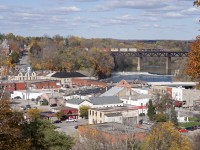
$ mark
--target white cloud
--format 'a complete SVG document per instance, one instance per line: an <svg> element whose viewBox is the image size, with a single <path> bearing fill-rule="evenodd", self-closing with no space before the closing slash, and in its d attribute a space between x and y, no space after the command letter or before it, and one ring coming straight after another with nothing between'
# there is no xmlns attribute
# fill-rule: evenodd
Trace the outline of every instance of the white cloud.
<svg viewBox="0 0 200 150"><path fill-rule="evenodd" d="M81 9L75 6L70 6L72 7L61 7L56 10L58 10L68 12L77 12L81 10Z"/></svg>
<svg viewBox="0 0 200 150"><path fill-rule="evenodd" d="M136 18L128 14L125 15L116 17L115 19L118 20L125 21L130 22L128 21L133 21L138 20Z"/></svg>
<svg viewBox="0 0 200 150"><path fill-rule="evenodd" d="M175 18L179 17L183 17L183 15L181 13L177 12L166 12L168 13L164 14L164 16L169 17Z"/></svg>
<svg viewBox="0 0 200 150"><path fill-rule="evenodd" d="M159 19L155 17L149 17L147 18L146 19L146 20L153 21L158 21Z"/></svg>

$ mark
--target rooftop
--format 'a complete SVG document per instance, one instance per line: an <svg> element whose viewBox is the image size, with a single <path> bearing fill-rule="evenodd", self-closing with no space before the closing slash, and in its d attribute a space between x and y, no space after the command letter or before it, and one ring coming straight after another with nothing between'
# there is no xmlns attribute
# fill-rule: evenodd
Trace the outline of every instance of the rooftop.
<svg viewBox="0 0 200 150"><path fill-rule="evenodd" d="M114 86L116 87L113 87L101 95L100 94L101 97L106 96L115 96L121 91L125 88L124 87L120 87Z"/></svg>
<svg viewBox="0 0 200 150"><path fill-rule="evenodd" d="M169 86L196 86L197 84L197 82L148 82L149 85L156 85Z"/></svg>
<svg viewBox="0 0 200 150"><path fill-rule="evenodd" d="M80 104L84 101L88 101L84 99L70 99L66 101L66 103L75 104Z"/></svg>
<svg viewBox="0 0 200 150"><path fill-rule="evenodd" d="M96 108L91 108L91 110L95 110L105 112L114 112L118 111L131 110L137 110L139 109L135 106L121 106L119 107L110 107Z"/></svg>
<svg viewBox="0 0 200 150"><path fill-rule="evenodd" d="M118 98L120 97L114 96L103 96L101 97L94 97L89 101L94 105L100 105L109 104L113 104L124 103Z"/></svg>
<svg viewBox="0 0 200 150"><path fill-rule="evenodd" d="M144 126L140 127L142 128L138 127L129 126L117 123L105 123L101 124L97 124L91 125L87 125L87 127L99 130L100 131L106 132L110 134L116 135L123 134L132 134L140 132L148 132L149 130L149 128L145 126L144 128Z"/></svg>
<svg viewBox="0 0 200 150"><path fill-rule="evenodd" d="M86 77L86 76L78 72L58 72L54 73L51 77L62 78L67 78L80 77Z"/></svg>

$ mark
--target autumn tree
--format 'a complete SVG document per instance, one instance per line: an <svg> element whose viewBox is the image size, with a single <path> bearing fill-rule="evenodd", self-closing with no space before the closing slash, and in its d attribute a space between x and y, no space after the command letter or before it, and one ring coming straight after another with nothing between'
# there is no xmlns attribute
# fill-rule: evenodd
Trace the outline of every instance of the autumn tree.
<svg viewBox="0 0 200 150"><path fill-rule="evenodd" d="M41 118L40 117L40 110L38 109L34 109L32 108L27 111L27 115L33 120Z"/></svg>
<svg viewBox="0 0 200 150"><path fill-rule="evenodd" d="M110 53L108 53L96 48L95 48L90 51L89 51L91 67L92 67L94 71L94 75L98 77L99 79L108 77L111 73L114 67L114 62L113 58L108 54Z"/></svg>
<svg viewBox="0 0 200 150"><path fill-rule="evenodd" d="M29 51L31 55L31 57L41 57L41 48L36 41L33 41L30 45Z"/></svg>
<svg viewBox="0 0 200 150"><path fill-rule="evenodd" d="M197 7L200 6L200 0L195 0L193 3L194 7L196 4Z"/></svg>
<svg viewBox="0 0 200 150"><path fill-rule="evenodd" d="M23 150L30 149L30 138L24 138L25 134L24 135L22 131L23 127L23 122L24 120L22 114L19 112L13 111L10 107L9 101L3 96L0 101L0 141L0 149L11 150Z"/></svg>
<svg viewBox="0 0 200 150"><path fill-rule="evenodd" d="M56 112L56 117L59 119L57 120L61 120L61 118L65 115L64 111L58 111L60 112Z"/></svg>
<svg viewBox="0 0 200 150"><path fill-rule="evenodd" d="M156 124L153 128L149 133L147 136L146 141L146 150L180 150L178 149L185 150L191 150L192 148L192 146L188 138L180 134L179 131L174 128L173 124L169 122L164 122L166 123L160 123Z"/></svg>
<svg viewBox="0 0 200 150"><path fill-rule="evenodd" d="M192 77L191 78L194 80L198 80L196 81L200 82L200 60L199 62L200 58L200 36L197 36L196 40L193 42L192 42L191 46L191 50L188 55L187 67L187 71L186 69L188 75Z"/></svg>
<svg viewBox="0 0 200 150"><path fill-rule="evenodd" d="M10 56L10 60L12 64L15 64L19 62L19 52L18 54L15 50L14 52L12 52Z"/></svg>
<svg viewBox="0 0 200 150"><path fill-rule="evenodd" d="M142 150L143 142L138 139L137 138L136 134L130 133L127 132L129 131L126 131L127 126L124 126L123 131L119 130L114 124L112 127L113 132L115 132L116 133L112 135L114 136L109 136L105 134L107 132L101 132L100 130L94 129L87 129L82 132L80 132L78 133L82 136L77 136L75 139L75 144L72 150L115 150Z"/></svg>
<svg viewBox="0 0 200 150"><path fill-rule="evenodd" d="M88 118L88 111L90 107L85 105L83 105L79 107L79 108L80 117L84 118L82 117L87 118Z"/></svg>
<svg viewBox="0 0 200 150"><path fill-rule="evenodd" d="M172 100L168 94L156 94L154 97L154 102L153 106L154 106L156 111L156 115L154 117L155 121L158 122L163 122L170 121L174 123L174 125L176 125L177 127L178 123L177 118L177 113L176 115L175 109L174 100Z"/></svg>

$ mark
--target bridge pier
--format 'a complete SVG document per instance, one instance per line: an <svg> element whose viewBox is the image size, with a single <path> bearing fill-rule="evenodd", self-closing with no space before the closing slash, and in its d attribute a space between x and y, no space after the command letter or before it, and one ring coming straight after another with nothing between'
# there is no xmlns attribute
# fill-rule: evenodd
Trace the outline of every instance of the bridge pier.
<svg viewBox="0 0 200 150"><path fill-rule="evenodd" d="M167 57L166 60L166 74L171 75L171 57Z"/></svg>
<svg viewBox="0 0 200 150"><path fill-rule="evenodd" d="M138 57L138 60L137 71L140 72L142 68L142 60L143 58L142 57Z"/></svg>

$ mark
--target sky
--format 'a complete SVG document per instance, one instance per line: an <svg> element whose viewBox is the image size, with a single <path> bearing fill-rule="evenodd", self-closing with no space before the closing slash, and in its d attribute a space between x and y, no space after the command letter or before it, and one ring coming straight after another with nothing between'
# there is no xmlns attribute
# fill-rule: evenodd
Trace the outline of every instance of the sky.
<svg viewBox="0 0 200 150"><path fill-rule="evenodd" d="M200 25L199 27L200 11L200 7L193 6L193 0L0 0L0 33L12 33L16 35L29 36L45 36L43 35L53 36L58 34L65 37L72 36L76 36L86 38L107 38L131 40L166 40L164 39L173 40L194 40L199 33Z"/></svg>

